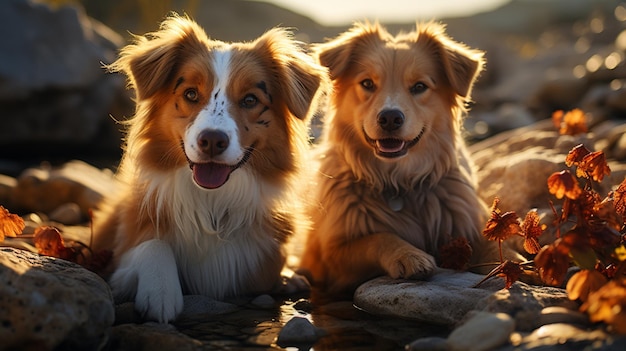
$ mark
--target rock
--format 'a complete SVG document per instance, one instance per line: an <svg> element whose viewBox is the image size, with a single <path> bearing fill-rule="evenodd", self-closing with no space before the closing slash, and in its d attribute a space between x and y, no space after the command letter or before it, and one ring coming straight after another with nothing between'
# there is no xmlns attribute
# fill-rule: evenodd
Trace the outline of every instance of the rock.
<svg viewBox="0 0 626 351"><path fill-rule="evenodd" d="M410 351L447 351L451 349L445 338L439 337L425 337L427 338L422 338L412 342L405 346L405 350Z"/></svg>
<svg viewBox="0 0 626 351"><path fill-rule="evenodd" d="M216 315L233 312L237 310L238 306L230 303L219 301L203 295L183 295L184 303L183 310L179 318L188 318L199 315Z"/></svg>
<svg viewBox="0 0 626 351"><path fill-rule="evenodd" d="M179 332L175 327L170 324L146 323L142 324L123 324L113 327L110 334L110 341L107 346L107 350L130 351L142 350L147 351L151 350L176 351L188 351L203 350L202 342L192 338Z"/></svg>
<svg viewBox="0 0 626 351"><path fill-rule="evenodd" d="M515 322L510 316L504 313L500 313L476 312L461 326L451 332L447 339L447 343L451 350L460 351L477 351L492 350L506 343L509 339L510 335L515 329Z"/></svg>
<svg viewBox="0 0 626 351"><path fill-rule="evenodd" d="M565 159L569 151L578 144L582 144L590 150L595 151L595 144L601 144L593 129L588 134L576 136L559 135L550 121L546 120L529 126L505 132L471 146L470 150L476 166L479 183L478 190L479 196L490 205L495 197L501 198L499 208L505 211L514 211L521 217L531 208L549 209L549 202L557 200L548 192L547 179L553 173L568 169L565 164ZM622 163L609 161L609 166L612 171L597 187L597 191L604 196L616 185L621 182L626 174L626 169ZM607 132L602 125L600 136L606 136ZM621 149L615 145L613 154L619 154ZM620 125L612 127L619 130Z"/></svg>
<svg viewBox="0 0 626 351"><path fill-rule="evenodd" d="M0 57L0 108L3 112L3 127L0 131L0 146L11 148L13 156L50 154L61 151L77 153L76 147L83 147L82 151L95 152L105 151L118 154L120 136L117 125L108 117L112 114L119 118L130 115L132 111L123 77L107 73L102 67L102 63L111 63L116 59L118 49L124 42L121 36L99 23L86 16L82 8L75 6L60 6L52 8L43 3L29 0L9 0L0 2L0 31L13 34L0 37L0 47L3 53Z"/></svg>
<svg viewBox="0 0 626 351"><path fill-rule="evenodd" d="M556 306L550 306L552 307L547 307L542 310L539 317L538 324L542 326L547 324L564 323L573 324L581 326L588 326L590 323L588 315L568 308Z"/></svg>
<svg viewBox="0 0 626 351"><path fill-rule="evenodd" d="M50 213L48 217L52 221L58 222L67 225L75 225L81 223L83 219L81 212L80 206L78 204L71 202L62 205L58 207Z"/></svg>
<svg viewBox="0 0 626 351"><path fill-rule="evenodd" d="M75 264L66 261L38 255L25 251L9 248L0 248L0 309L1 313L0 336L3 349L27 349L33 347L41 349L100 349L107 340L109 330L114 320L113 298L107 284L95 274Z"/></svg>
<svg viewBox="0 0 626 351"><path fill-rule="evenodd" d="M264 309L270 309L276 307L276 301L274 298L267 294L263 294L256 297L250 302L253 306Z"/></svg>
<svg viewBox="0 0 626 351"><path fill-rule="evenodd" d="M313 311L314 307L310 300L304 299L298 299L292 306L294 310L306 313L310 313Z"/></svg>
<svg viewBox="0 0 626 351"><path fill-rule="evenodd" d="M12 177L0 174L0 202L5 208L9 209L13 208L13 191L17 184L17 180Z"/></svg>
<svg viewBox="0 0 626 351"><path fill-rule="evenodd" d="M463 318L469 311L475 309L477 302L486 298L504 287L504 282L500 279L491 279L482 284L480 288L473 288L484 276L468 272L458 272L440 269L427 281L395 280L386 276L377 278L365 283L358 287L354 295L354 302L357 307L374 314L398 316L436 324L453 325Z"/></svg>
<svg viewBox="0 0 626 351"><path fill-rule="evenodd" d="M478 310L494 313L506 313L514 317L520 330L531 330L536 324L542 309L549 306L567 306L572 304L563 289L529 285L519 281L514 283L510 289L503 289L504 281L500 278L489 279L478 288L472 287L485 276L467 272L457 272L446 270L440 270L427 281L394 280L388 277L379 277L363 284L355 291L354 300L356 306L370 313L381 315L390 315L443 325L456 325L469 311Z"/></svg>
<svg viewBox="0 0 626 351"><path fill-rule="evenodd" d="M80 208L80 214L84 220L89 218L89 211L95 209L104 195L115 191L116 185L112 172L98 169L81 161L71 161L58 168L43 167L26 169L17 179L17 184L13 192L13 202L17 208L24 211L49 213L68 203L76 203Z"/></svg>
<svg viewBox="0 0 626 351"><path fill-rule="evenodd" d="M539 326L538 322L541 312L545 307L556 306L573 306L575 303L568 299L567 295L564 289L550 287L529 285L519 281L514 283L510 289L503 289L495 292L487 297L476 302L475 309L494 313L507 313L516 320L517 330L526 331L531 331Z"/></svg>
<svg viewBox="0 0 626 351"><path fill-rule="evenodd" d="M608 337L607 333L599 329L589 331L589 330L568 324L560 323L541 326L521 341L526 344L540 344L544 346L550 345L552 346L561 345L578 346L574 349L583 349L585 345L590 345L596 341L605 341ZM622 346L626 344L622 343Z"/></svg>
<svg viewBox="0 0 626 351"><path fill-rule="evenodd" d="M322 336L326 334L322 329L316 327L306 318L296 316L287 322L280 332L276 342L281 347L301 345L304 344L312 344Z"/></svg>

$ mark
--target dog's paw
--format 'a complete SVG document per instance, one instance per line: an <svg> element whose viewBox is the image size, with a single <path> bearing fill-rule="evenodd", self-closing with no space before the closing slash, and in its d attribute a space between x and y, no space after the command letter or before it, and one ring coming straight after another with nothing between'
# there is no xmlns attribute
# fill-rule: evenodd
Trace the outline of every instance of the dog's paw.
<svg viewBox="0 0 626 351"><path fill-rule="evenodd" d="M389 276L395 279L423 279L429 277L433 272L436 267L436 265L434 257L416 248L412 248L410 249L402 249L398 250L388 257L383 258L381 263Z"/></svg>
<svg viewBox="0 0 626 351"><path fill-rule="evenodd" d="M168 244L161 240L154 239L147 241L128 251L122 256L119 267L110 279L110 283L116 299L131 299L134 294L135 308L145 319L152 320L162 323L173 321L183 310L183 296L174 255Z"/></svg>
<svg viewBox="0 0 626 351"><path fill-rule="evenodd" d="M159 280L145 279L140 281L135 299L135 309L142 315L144 319L156 321L160 323L167 323L173 321L182 312L184 305L183 300L183 296L178 279L173 281L166 279Z"/></svg>

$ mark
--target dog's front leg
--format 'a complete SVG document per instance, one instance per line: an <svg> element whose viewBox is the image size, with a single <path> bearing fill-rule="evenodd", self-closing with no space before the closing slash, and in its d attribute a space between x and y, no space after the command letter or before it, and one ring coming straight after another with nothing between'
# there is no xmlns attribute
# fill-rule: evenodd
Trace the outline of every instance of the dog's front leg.
<svg viewBox="0 0 626 351"><path fill-rule="evenodd" d="M110 279L110 283L115 299L132 299L134 294L135 308L144 318L164 323L174 320L183 308L183 296L177 270L177 266L174 254L170 246L165 241L154 239L142 243L127 252L122 256L119 266Z"/></svg>

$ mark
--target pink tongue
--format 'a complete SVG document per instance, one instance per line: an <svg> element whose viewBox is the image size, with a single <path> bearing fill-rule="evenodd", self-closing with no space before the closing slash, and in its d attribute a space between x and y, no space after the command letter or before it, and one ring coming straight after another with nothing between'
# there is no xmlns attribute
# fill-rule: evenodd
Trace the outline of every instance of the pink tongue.
<svg viewBox="0 0 626 351"><path fill-rule="evenodd" d="M199 186L210 189L214 189L219 187L226 183L232 170L232 167L227 165L209 162L211 163L193 164L193 179Z"/></svg>
<svg viewBox="0 0 626 351"><path fill-rule="evenodd" d="M376 143L378 148L381 152L390 153L401 151L404 147L405 146L405 142L401 140L395 139L380 139L382 140L377 140Z"/></svg>

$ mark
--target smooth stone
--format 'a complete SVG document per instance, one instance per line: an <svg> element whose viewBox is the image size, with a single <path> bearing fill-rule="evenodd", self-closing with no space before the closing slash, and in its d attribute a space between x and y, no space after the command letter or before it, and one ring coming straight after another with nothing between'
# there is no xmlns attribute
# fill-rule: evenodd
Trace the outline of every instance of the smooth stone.
<svg viewBox="0 0 626 351"><path fill-rule="evenodd" d="M312 344L322 336L327 334L324 330L315 326L306 318L295 316L286 323L278 335L276 343L282 347L299 345L304 344Z"/></svg>
<svg viewBox="0 0 626 351"><path fill-rule="evenodd" d="M405 346L405 351L446 351L450 350L450 346L448 344L446 339L441 337L427 337L416 340Z"/></svg>
<svg viewBox="0 0 626 351"><path fill-rule="evenodd" d="M276 301L274 298L267 294L263 294L256 297L250 302L253 306L264 309L270 309L275 307L276 305Z"/></svg>
<svg viewBox="0 0 626 351"><path fill-rule="evenodd" d="M539 317L539 322L538 322L540 326L551 324L562 323L575 324L581 326L588 326L590 323L588 315L584 313L577 311L572 310L568 308L557 306L550 306L552 307L547 307L542 310Z"/></svg>
<svg viewBox="0 0 626 351"><path fill-rule="evenodd" d="M356 306L370 313L382 315L390 315L419 320L430 323L446 325L453 325L463 318L467 312L476 308L477 302L488 297L494 292L503 288L505 282L501 279L489 279L478 288L472 288L485 276L468 272L457 272L450 270L439 269L428 281L395 280L389 277L380 277L367 282L358 287L354 296L354 302Z"/></svg>
<svg viewBox="0 0 626 351"><path fill-rule="evenodd" d="M491 313L479 311L480 312L473 312L469 319L463 324L452 332L447 339L447 343L451 350L458 351L481 351L492 350L508 342L511 334L515 329L515 321L508 315L504 313Z"/></svg>

